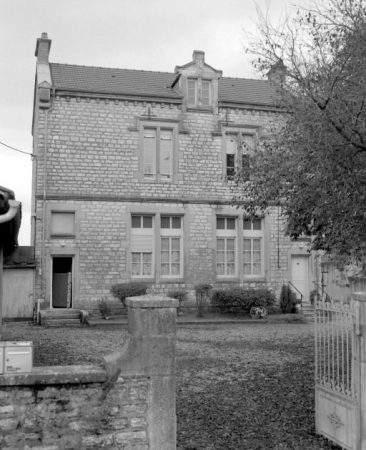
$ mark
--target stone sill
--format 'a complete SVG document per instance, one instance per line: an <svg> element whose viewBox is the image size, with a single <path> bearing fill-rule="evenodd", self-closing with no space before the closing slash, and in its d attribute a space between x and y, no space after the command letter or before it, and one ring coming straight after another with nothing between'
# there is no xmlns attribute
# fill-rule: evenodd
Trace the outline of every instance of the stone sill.
<svg viewBox="0 0 366 450"><path fill-rule="evenodd" d="M0 375L0 386L20 386L43 385L75 384L92 383L104 383L107 379L107 373L102 367L95 365L80 365L78 366L65 366L35 367L31 373L15 374L4 374Z"/></svg>

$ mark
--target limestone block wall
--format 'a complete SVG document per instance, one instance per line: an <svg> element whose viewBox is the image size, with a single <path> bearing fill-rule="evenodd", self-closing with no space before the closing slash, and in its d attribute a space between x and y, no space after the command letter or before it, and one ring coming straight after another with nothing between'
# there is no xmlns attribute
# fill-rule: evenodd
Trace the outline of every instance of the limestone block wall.
<svg viewBox="0 0 366 450"><path fill-rule="evenodd" d="M172 450L176 448L175 383L175 366L176 300L150 296L125 300L128 307L128 335L118 352L104 357L104 366L37 367L29 374L18 374L0 375L0 448L4 450L26 449L45 450L97 450L104 448L119 450Z"/></svg>

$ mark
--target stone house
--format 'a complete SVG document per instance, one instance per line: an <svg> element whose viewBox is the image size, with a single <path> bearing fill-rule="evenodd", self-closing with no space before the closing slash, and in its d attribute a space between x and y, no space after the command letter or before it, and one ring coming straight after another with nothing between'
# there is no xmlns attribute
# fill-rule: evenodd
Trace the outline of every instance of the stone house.
<svg viewBox="0 0 366 450"><path fill-rule="evenodd" d="M116 283L135 281L148 283L153 292L164 292L181 287L192 293L196 283L210 283L217 287L233 286L267 286L278 293L283 282L293 281L307 299L314 272L313 258L307 251L306 242L291 242L283 233L283 223L278 214L252 220L231 202L236 188L231 179L235 169L246 163L248 153L254 151L259 141L270 136L282 115L274 101L274 87L270 81L223 77L223 72L206 64L204 51L194 51L192 61L178 66L171 73L105 68L49 63L51 41L44 32L36 45L37 66L34 105L33 133L34 143L32 242L38 266L35 282L36 298L43 298L43 308L69 307L79 309L94 309L98 298L109 294L110 286Z"/></svg>

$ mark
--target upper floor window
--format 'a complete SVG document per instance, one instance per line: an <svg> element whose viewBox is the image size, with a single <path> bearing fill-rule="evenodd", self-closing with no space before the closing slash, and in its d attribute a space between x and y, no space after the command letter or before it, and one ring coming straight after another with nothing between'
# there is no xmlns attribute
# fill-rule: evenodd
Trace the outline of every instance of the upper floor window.
<svg viewBox="0 0 366 450"><path fill-rule="evenodd" d="M244 169L249 169L250 159L250 154L254 152L256 147L256 138L254 134L249 134L242 132L230 132L226 132L225 137L226 163L226 176L228 179L232 179L236 171Z"/></svg>
<svg viewBox="0 0 366 450"><path fill-rule="evenodd" d="M188 79L188 87L187 98L189 106L207 106L207 107L211 106L211 81L206 80L192 79Z"/></svg>
<svg viewBox="0 0 366 450"><path fill-rule="evenodd" d="M64 236L71 237L75 236L75 211L68 212L70 211L61 212L51 211L51 236Z"/></svg>
<svg viewBox="0 0 366 450"><path fill-rule="evenodd" d="M143 174L145 179L171 180L173 173L174 130L167 128L158 126L156 127L143 127Z"/></svg>

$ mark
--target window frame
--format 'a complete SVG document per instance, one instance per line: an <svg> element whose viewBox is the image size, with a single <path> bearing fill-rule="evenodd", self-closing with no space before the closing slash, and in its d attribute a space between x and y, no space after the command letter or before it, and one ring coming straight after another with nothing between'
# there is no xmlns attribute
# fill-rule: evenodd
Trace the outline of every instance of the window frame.
<svg viewBox="0 0 366 450"><path fill-rule="evenodd" d="M238 277L238 219L237 216L224 216L216 215L216 263L215 267L216 271L216 276L218 280L235 279ZM229 251L227 247L228 240L234 240L234 274L228 274L228 263L227 256ZM218 267L219 262L218 253L219 255L218 242L220 240L224 240L224 274L219 274ZM218 219L225 219L225 229L219 229L218 227ZM227 223L227 219L234 219L235 229L228 228Z"/></svg>
<svg viewBox="0 0 366 450"><path fill-rule="evenodd" d="M188 108L212 108L212 80L192 77L187 77L187 104ZM190 93L191 89L190 84L194 83L194 104L189 100L193 97ZM207 84L207 89L204 90L208 93L208 97L203 95L204 88L204 84ZM208 99L207 103L203 103L203 98Z"/></svg>
<svg viewBox="0 0 366 450"><path fill-rule="evenodd" d="M184 233L183 227L184 227L183 215L166 214L162 213L160 215L160 229L159 238L160 250L159 261L160 277L162 280L181 279L183 278L183 257L184 249L183 245ZM179 274L171 274L171 267L173 263L171 259L172 249L171 245L172 239L177 239L175 238L179 238ZM162 240L166 238L170 239L169 240L169 274L163 274L162 271L162 253L163 251ZM168 228L162 227L162 219L169 217L171 227ZM180 218L180 228L173 228L173 219L178 217Z"/></svg>
<svg viewBox="0 0 366 450"><path fill-rule="evenodd" d="M265 237L264 228L265 222L263 218L253 217L248 217L244 216L243 219L242 253L242 268L243 276L244 280L249 279L258 279L264 277L264 235ZM254 250L253 241L260 239L260 274L254 274ZM251 254L250 262L251 268L251 274L245 274L244 264L246 264L245 259L245 247L244 240L250 240ZM243 222L251 220L251 229L246 229ZM260 221L260 229L254 229L254 221Z"/></svg>
<svg viewBox="0 0 366 450"><path fill-rule="evenodd" d="M256 131L244 128L226 129L224 133L224 145L225 161L224 168L225 176L227 180L231 180L235 177L235 172L244 168L244 156L247 156L246 161L248 162L245 164L249 164L249 160L248 156L256 152L258 141L258 137ZM245 136L253 138L254 148L250 150L245 148ZM229 147L228 142L230 136L236 140L236 147L234 151ZM234 155L234 164L230 164L230 172L229 174L228 155Z"/></svg>
<svg viewBox="0 0 366 450"><path fill-rule="evenodd" d="M155 242L155 218L154 214L147 213L145 214L132 213L130 217L131 222L130 231L131 229L130 262L130 267L131 279L135 280L149 280L154 278L155 268L155 257L156 253ZM151 236L151 251L139 251L141 252L134 251L134 241L133 236L139 237L146 236ZM143 258L144 254L149 254L147 253L151 253L151 274L143 274L143 265L144 263ZM141 271L138 275L133 273L133 254L136 253L140 255L140 267ZM143 227L144 217L148 217L152 219L152 227ZM141 227L133 227L133 217L141 217ZM139 232L135 232L132 230L140 230Z"/></svg>
<svg viewBox="0 0 366 450"><path fill-rule="evenodd" d="M140 133L140 150L139 154L140 160L140 171L142 180L146 182L158 182L169 183L173 181L177 172L178 156L178 136L179 130L177 121L151 120L140 120L139 135ZM145 170L146 153L145 140L145 135L149 130L153 131L155 135L155 146L153 158L153 172L150 177ZM170 162L170 169L169 174L162 173L161 167L162 155L163 150L162 145L163 137L165 132L169 132L171 137Z"/></svg>

